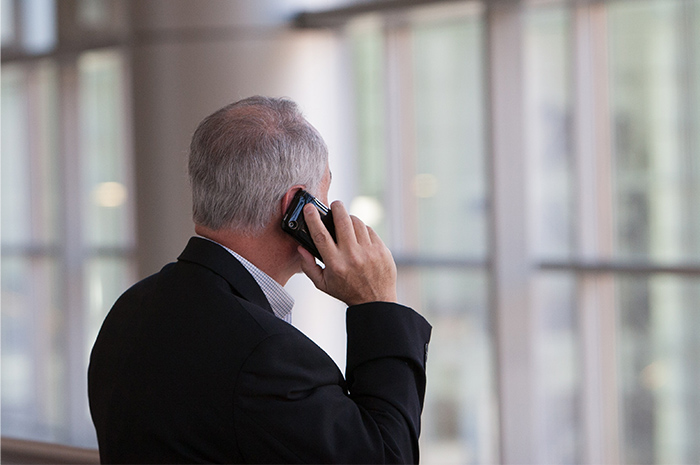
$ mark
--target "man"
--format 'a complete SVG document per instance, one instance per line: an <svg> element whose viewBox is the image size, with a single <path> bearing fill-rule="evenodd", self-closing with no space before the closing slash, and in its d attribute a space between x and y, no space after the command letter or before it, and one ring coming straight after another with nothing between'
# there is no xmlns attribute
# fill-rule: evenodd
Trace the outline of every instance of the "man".
<svg viewBox="0 0 700 465"><path fill-rule="evenodd" d="M420 422L425 386L425 359L431 327L420 315L396 302L396 268L390 253L377 235L336 201L331 205L338 243L332 239L313 206L303 209L311 235L324 260L324 269L280 227L282 217L296 191L303 188L326 202L331 179L325 143L290 100L254 97L227 106L203 120L192 138L189 165L196 233L176 262L133 286L120 297L106 318L91 354L89 373L89 399L103 463L417 463ZM288 323L293 302L282 286L301 269L319 289L347 303L347 363L345 379L325 352Z"/></svg>

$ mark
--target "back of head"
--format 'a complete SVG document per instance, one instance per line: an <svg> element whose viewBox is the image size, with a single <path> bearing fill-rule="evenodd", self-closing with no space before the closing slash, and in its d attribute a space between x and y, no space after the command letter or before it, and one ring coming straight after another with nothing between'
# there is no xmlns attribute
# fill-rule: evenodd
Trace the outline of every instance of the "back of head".
<svg viewBox="0 0 700 465"><path fill-rule="evenodd" d="M195 223L215 230L227 228L251 235L261 231L278 212L279 202L290 187L299 184L313 192L317 189L325 172L328 158L326 145L317 131L306 121L295 103L290 100L255 96L231 104L217 111L203 120L193 134L189 157L189 174L193 196L193 218Z"/></svg>

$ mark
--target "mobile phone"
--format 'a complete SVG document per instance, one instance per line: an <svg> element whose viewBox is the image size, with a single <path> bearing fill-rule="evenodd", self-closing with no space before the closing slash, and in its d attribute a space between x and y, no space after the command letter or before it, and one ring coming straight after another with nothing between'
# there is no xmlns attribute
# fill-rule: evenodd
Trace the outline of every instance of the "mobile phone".
<svg viewBox="0 0 700 465"><path fill-rule="evenodd" d="M326 227L334 241L336 241L335 229L331 210L312 195L304 190L299 190L293 198L282 220L282 229L289 234L307 250L319 260L323 260L310 235L304 218L303 209L305 205L310 203L316 207L320 214L321 220Z"/></svg>

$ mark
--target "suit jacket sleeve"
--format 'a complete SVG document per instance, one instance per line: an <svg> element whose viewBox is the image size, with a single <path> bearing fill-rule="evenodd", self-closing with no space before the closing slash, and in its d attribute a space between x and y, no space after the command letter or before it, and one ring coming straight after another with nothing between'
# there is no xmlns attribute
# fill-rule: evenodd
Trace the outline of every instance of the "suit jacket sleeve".
<svg viewBox="0 0 700 465"><path fill-rule="evenodd" d="M346 379L339 371L328 355L298 332L273 333L261 341L245 362L237 383L234 417L238 445L244 458L266 463L418 463L418 438L420 430L420 419L425 391L425 357L431 329L429 324L413 310L397 304L372 303L348 308L347 316L348 348Z"/></svg>

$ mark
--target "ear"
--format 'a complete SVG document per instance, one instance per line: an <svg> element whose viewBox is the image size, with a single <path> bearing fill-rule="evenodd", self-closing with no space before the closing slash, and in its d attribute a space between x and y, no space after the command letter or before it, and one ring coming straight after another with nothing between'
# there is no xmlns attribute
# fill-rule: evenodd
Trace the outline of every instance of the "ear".
<svg viewBox="0 0 700 465"><path fill-rule="evenodd" d="M291 203L294 196L298 191L303 189L306 187L302 185L294 185L285 193L281 200L280 205L280 212L281 216L283 216Z"/></svg>

